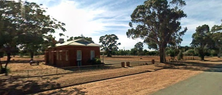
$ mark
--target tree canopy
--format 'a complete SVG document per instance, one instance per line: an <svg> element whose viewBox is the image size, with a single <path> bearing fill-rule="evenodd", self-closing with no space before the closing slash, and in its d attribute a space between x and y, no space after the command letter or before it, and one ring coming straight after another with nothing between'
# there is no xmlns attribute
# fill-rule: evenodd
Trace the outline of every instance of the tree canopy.
<svg viewBox="0 0 222 95"><path fill-rule="evenodd" d="M73 36L68 38L67 41L71 41L76 39L83 38L87 40L87 41L94 42L91 37L86 37L82 35L80 36L73 37Z"/></svg>
<svg viewBox="0 0 222 95"><path fill-rule="evenodd" d="M134 46L135 51L136 50L138 55L140 55L142 53L143 49L143 43L141 42L136 43Z"/></svg>
<svg viewBox="0 0 222 95"><path fill-rule="evenodd" d="M146 0L143 5L140 5L136 7L136 8L131 15L131 21L129 25L132 29L128 29L127 33L126 33L128 37L137 38L143 38L145 43L147 43L149 47L155 49L159 50L160 54L160 62L164 62L166 61L165 56L165 48L169 45L176 45L180 44L182 40L181 36L186 32L187 28L183 29L185 30L179 31L183 28L180 25L180 19L184 17L186 17L186 15L180 7L186 5L185 1L181 0L173 0L169 3L168 0Z"/></svg>
<svg viewBox="0 0 222 95"><path fill-rule="evenodd" d="M103 49L106 53L108 57L111 57L113 52L118 50L118 45L122 44L117 42L118 38L115 34L107 34L105 35L100 37L99 42L100 43L102 43L102 51Z"/></svg>
<svg viewBox="0 0 222 95"><path fill-rule="evenodd" d="M222 24L220 25L214 25L211 30L213 32L212 37L213 42L214 40L215 46L215 47L218 53L218 57L222 56L221 55L222 49Z"/></svg>
<svg viewBox="0 0 222 95"><path fill-rule="evenodd" d="M206 53L208 48L210 48L210 47L213 42L212 42L210 29L208 25L204 24L205 25L199 26L196 28L196 31L192 36L193 39L191 43L191 46L195 47L198 53L201 58L201 60L204 60L205 53Z"/></svg>
<svg viewBox="0 0 222 95"><path fill-rule="evenodd" d="M62 29L60 30L65 31L67 30L63 27L65 24L53 18L49 15L46 15L46 10L39 5L33 2L28 2L4 1L0 1L0 49L6 53L7 55L7 61L5 67L6 67L10 60L11 53L18 47L22 47L23 49L21 50L25 50L29 52L30 52L31 58L33 58L33 53L38 50L42 49L43 45L46 48L53 41L48 41L47 42L48 38L53 38L50 34L55 32L56 29Z"/></svg>

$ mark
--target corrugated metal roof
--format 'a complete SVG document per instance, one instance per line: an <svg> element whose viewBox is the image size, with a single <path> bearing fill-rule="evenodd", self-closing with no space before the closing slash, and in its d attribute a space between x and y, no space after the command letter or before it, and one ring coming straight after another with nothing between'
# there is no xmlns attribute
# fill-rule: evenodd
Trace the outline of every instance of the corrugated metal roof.
<svg viewBox="0 0 222 95"><path fill-rule="evenodd" d="M82 38L81 39L77 39L72 41L68 41L61 44L56 44L56 47L69 45L74 46L94 46L99 47L102 45L96 44L94 43L86 40Z"/></svg>

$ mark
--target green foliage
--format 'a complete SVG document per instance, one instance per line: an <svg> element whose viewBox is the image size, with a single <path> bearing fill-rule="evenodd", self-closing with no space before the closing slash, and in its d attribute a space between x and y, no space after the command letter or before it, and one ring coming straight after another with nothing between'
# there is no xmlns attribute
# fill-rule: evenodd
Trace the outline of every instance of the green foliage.
<svg viewBox="0 0 222 95"><path fill-rule="evenodd" d="M139 42L134 45L134 49L137 51L137 55L141 55L141 54L143 50L143 43L141 42Z"/></svg>
<svg viewBox="0 0 222 95"><path fill-rule="evenodd" d="M178 55L177 58L179 60L183 59L183 55L182 50L180 50Z"/></svg>
<svg viewBox="0 0 222 95"><path fill-rule="evenodd" d="M92 65L98 65L103 63L101 62L100 58L94 58L88 62L92 63Z"/></svg>
<svg viewBox="0 0 222 95"><path fill-rule="evenodd" d="M86 37L82 35L82 36L73 37L73 36L68 38L67 41L70 41L78 39L83 38L90 42L93 42L94 44L94 42L91 37Z"/></svg>
<svg viewBox="0 0 222 95"><path fill-rule="evenodd" d="M217 56L218 55L217 50L210 50L210 56Z"/></svg>
<svg viewBox="0 0 222 95"><path fill-rule="evenodd" d="M126 34L128 37L135 38L143 38L145 43L147 43L149 47L154 49L159 50L160 56L160 62L164 63L165 61L165 49L167 46L169 44L174 46L180 44L182 40L181 36L186 32L187 28L181 31L180 21L179 20L184 17L186 17L186 15L181 8L181 6L185 5L185 1L181 0L173 0L169 3L168 0L146 0L143 5L140 5L136 7L136 8L131 15L131 21L128 25L132 28L128 30Z"/></svg>
<svg viewBox="0 0 222 95"><path fill-rule="evenodd" d="M177 56L179 52L179 51L178 47L176 47L170 46L172 47L167 47L166 50L166 54L170 56L171 58L175 58L175 56Z"/></svg>
<svg viewBox="0 0 222 95"><path fill-rule="evenodd" d="M221 56L222 48L222 32L219 32L219 30L218 31L212 34L212 36L211 36L215 44L214 45L216 51L217 49L217 54L219 58ZM221 30L222 30L222 24L220 28L216 28ZM215 27L214 25L213 29ZM215 29L214 30L215 32Z"/></svg>
<svg viewBox="0 0 222 95"><path fill-rule="evenodd" d="M175 50L171 49L170 49L165 52L169 55L171 56L169 57L175 57L176 55L176 54Z"/></svg>
<svg viewBox="0 0 222 95"><path fill-rule="evenodd" d="M0 68L0 73L10 73L11 72L10 68Z"/></svg>
<svg viewBox="0 0 222 95"><path fill-rule="evenodd" d="M135 48L130 49L132 50L124 50L120 49L120 50L114 52L113 54L116 55L138 55L136 50L135 49ZM140 55L149 55L154 56L155 55L159 55L159 51L150 51L144 50L142 51L141 51ZM101 54L102 56L102 53ZM105 52L105 54L106 54L106 53Z"/></svg>
<svg viewBox="0 0 222 95"><path fill-rule="evenodd" d="M49 43L53 43L53 41L46 41L48 36L51 36L49 34L55 33L55 30L60 29L65 32L67 30L63 27L65 24L53 18L48 15L46 15L46 11L42 6L37 4L33 2L27 2L27 1L22 4L20 3L22 2L9 1L5 2L4 0L0 2L0 49L4 51L7 56L7 59L5 67L6 68L11 59L11 55L18 53L18 49L23 50L28 52L33 56L35 52L40 52L38 51L44 50L49 47Z"/></svg>
<svg viewBox="0 0 222 95"><path fill-rule="evenodd" d="M12 45L21 44L28 49L35 47L37 46L32 46L34 45L41 45L44 37L47 36L44 34L53 33L54 33L55 29L59 29L59 28L65 31L65 30L62 26L65 24L61 22L59 22L55 19L51 18L49 15L45 15L45 13L46 11L39 5L35 3L31 2L24 2L21 7L21 3L12 1L4 2L0 1L2 2L1 8L6 8L8 9L1 10L1 16L4 15L5 15L0 22L4 24L1 25L4 25L1 29L5 31L1 31L3 35L3 37L0 37L1 38L6 39L4 40L0 40L3 41L0 45L0 46L4 44L9 43L9 45ZM33 45L29 45L32 44L34 44ZM32 50L37 50L35 49L34 49Z"/></svg>
<svg viewBox="0 0 222 95"><path fill-rule="evenodd" d="M150 51L149 50L148 55L159 55L159 51Z"/></svg>
<svg viewBox="0 0 222 95"><path fill-rule="evenodd" d="M100 37L99 42L100 43L102 43L102 50L106 50L105 51L108 57L111 57L113 53L113 52L118 50L118 45L120 45L120 43L117 43L118 38L115 34L111 34L109 35L105 35Z"/></svg>
<svg viewBox="0 0 222 95"><path fill-rule="evenodd" d="M204 57L207 51L207 49L209 49L213 41L212 42L210 30L208 25L204 24L205 25L199 26L196 28L196 31L192 36L193 39L191 43L192 46L195 47L196 51L197 51L199 56L200 56L201 60L204 60Z"/></svg>
<svg viewBox="0 0 222 95"><path fill-rule="evenodd" d="M196 54L194 49L189 49L183 53L186 55L191 56L197 55Z"/></svg>

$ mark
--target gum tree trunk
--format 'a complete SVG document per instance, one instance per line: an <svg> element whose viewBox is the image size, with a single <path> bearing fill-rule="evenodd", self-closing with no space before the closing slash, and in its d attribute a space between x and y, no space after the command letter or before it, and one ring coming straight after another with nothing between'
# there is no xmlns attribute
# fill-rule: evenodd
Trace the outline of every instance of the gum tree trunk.
<svg viewBox="0 0 222 95"><path fill-rule="evenodd" d="M165 63L166 61L166 59L165 56L166 58L165 53L165 48L164 47L160 47L159 53L160 59L160 63Z"/></svg>
<svg viewBox="0 0 222 95"><path fill-rule="evenodd" d="M6 63L5 68L7 68L8 64L10 61L11 57L11 53L7 53L7 59Z"/></svg>
<svg viewBox="0 0 222 95"><path fill-rule="evenodd" d="M32 52L31 50L30 53L31 60L33 60L34 54L33 50Z"/></svg>

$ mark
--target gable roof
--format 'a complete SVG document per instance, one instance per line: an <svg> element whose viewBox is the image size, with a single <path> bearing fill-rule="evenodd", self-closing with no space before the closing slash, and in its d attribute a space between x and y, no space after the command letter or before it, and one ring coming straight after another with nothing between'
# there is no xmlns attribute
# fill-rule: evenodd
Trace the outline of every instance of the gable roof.
<svg viewBox="0 0 222 95"><path fill-rule="evenodd" d="M87 39L81 38L79 39L78 39L70 41L65 42L61 44L56 44L56 47L69 45L72 46L92 46L99 47L102 45L96 44L95 43L85 40Z"/></svg>

